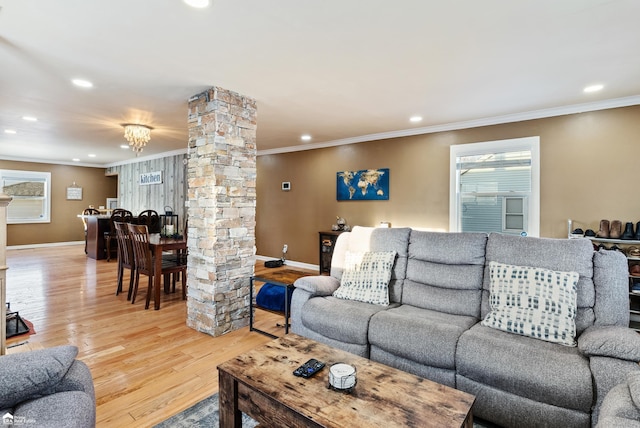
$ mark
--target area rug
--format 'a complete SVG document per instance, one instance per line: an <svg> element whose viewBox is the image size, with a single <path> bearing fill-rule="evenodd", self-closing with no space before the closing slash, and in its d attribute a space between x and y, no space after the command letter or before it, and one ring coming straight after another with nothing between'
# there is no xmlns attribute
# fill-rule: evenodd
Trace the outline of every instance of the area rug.
<svg viewBox="0 0 640 428"><path fill-rule="evenodd" d="M217 393L197 403L193 406L155 426L155 428L208 428L219 427L219 404L218 395ZM245 414L243 414L242 425L243 428L252 428L257 426L257 422Z"/></svg>
<svg viewBox="0 0 640 428"><path fill-rule="evenodd" d="M155 428L212 428L219 427L219 406L218 395L217 393L197 403L193 406L153 427ZM253 428L258 425L256 421L243 413L242 428ZM474 420L473 428L500 428L487 422Z"/></svg>

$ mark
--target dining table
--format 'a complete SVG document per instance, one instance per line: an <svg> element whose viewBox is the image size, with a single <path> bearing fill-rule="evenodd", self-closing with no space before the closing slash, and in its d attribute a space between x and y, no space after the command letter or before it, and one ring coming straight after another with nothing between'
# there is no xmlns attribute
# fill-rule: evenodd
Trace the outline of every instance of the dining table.
<svg viewBox="0 0 640 428"><path fill-rule="evenodd" d="M154 261L153 287L154 293L154 310L160 310L160 286L162 282L162 256L163 252L186 250L187 248L187 242L186 237L179 235L172 237L167 237L163 236L159 233L149 234L149 245Z"/></svg>

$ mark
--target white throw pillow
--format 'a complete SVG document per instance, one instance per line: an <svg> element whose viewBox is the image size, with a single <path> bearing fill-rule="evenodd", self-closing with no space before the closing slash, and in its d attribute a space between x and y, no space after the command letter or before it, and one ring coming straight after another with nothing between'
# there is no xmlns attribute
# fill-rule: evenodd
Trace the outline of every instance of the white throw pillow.
<svg viewBox="0 0 640 428"><path fill-rule="evenodd" d="M575 320L577 309L577 283L580 275L576 272L554 271L540 268L526 267L503 264L491 261L489 265L490 277L490 312L482 322L482 325L509 332L569 346L576 346L575 337L576 333Z"/></svg>
<svg viewBox="0 0 640 428"><path fill-rule="evenodd" d="M392 269L396 255L396 251L386 252L351 252L347 251L345 255L345 264L340 286L332 295L338 298L358 301L380 305L389 305L389 292L388 285L391 277Z"/></svg>

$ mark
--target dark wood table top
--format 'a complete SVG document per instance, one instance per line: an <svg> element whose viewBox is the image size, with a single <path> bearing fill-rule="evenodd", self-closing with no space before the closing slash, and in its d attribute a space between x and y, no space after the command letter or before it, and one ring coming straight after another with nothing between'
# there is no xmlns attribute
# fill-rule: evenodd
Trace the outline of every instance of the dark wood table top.
<svg viewBox="0 0 640 428"><path fill-rule="evenodd" d="M254 280L266 282L273 282L285 285L291 285L298 279L302 277L307 276L315 275L315 273L306 272L292 269L285 268L285 269L278 268L271 271L266 271L261 273L254 276Z"/></svg>
<svg viewBox="0 0 640 428"><path fill-rule="evenodd" d="M231 376L241 384L268 397L305 419L313 421L312 426L335 427L452 427L461 427L472 422L471 410L475 397L469 394L352 354L328 346L294 334L290 334L219 365L218 370L226 376ZM351 394L328 389L329 367L338 361L356 367L357 383ZM315 358L326 363L325 367L312 378L306 379L294 376L291 372L311 358Z"/></svg>

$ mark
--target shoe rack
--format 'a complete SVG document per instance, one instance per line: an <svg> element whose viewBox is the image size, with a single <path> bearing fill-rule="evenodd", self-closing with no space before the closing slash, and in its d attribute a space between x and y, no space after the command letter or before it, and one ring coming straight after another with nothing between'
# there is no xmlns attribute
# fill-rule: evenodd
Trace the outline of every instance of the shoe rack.
<svg viewBox="0 0 640 428"><path fill-rule="evenodd" d="M629 267L629 288L630 310L630 323L629 327L640 332L640 271L636 268L632 270L633 265L640 265L640 240L634 239L621 239L603 238L596 236L591 236L576 234L574 232L581 229L572 229L572 220L568 220L568 224L569 238L586 238L591 240L594 244L594 250L598 247L608 250L620 251L626 256ZM639 222L637 227L640 227Z"/></svg>

